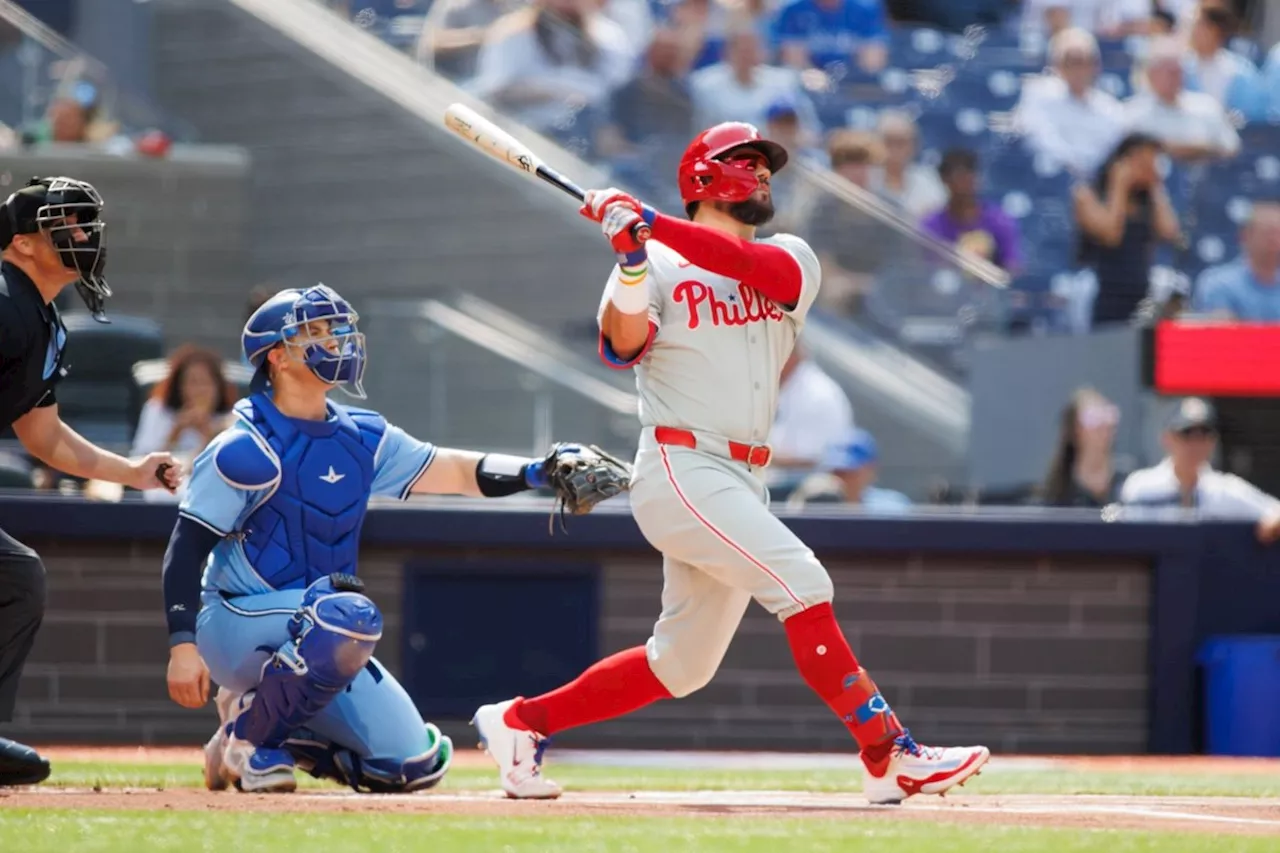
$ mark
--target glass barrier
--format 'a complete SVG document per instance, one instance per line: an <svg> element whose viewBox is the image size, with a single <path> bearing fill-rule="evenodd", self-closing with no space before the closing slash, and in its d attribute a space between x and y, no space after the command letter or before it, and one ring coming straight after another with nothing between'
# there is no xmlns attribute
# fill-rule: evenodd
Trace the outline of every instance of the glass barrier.
<svg viewBox="0 0 1280 853"><path fill-rule="evenodd" d="M361 327L372 339L397 341L394 359L371 358L364 381L370 405L394 423L411 424L424 439L443 445L528 455L542 455L554 441L575 441L591 435L593 443L625 459L632 455L640 433L633 377L608 370L595 359L559 348L513 318L504 323L502 313L491 305L469 312L465 298L451 303L439 300L372 300L362 311Z"/></svg>
<svg viewBox="0 0 1280 853"><path fill-rule="evenodd" d="M50 143L85 144L112 153L140 152L161 155L171 141L195 138L189 126L164 116L117 85L107 68L16 5L0 1L0 148L29 147ZM165 138L148 132L160 130Z"/></svg>

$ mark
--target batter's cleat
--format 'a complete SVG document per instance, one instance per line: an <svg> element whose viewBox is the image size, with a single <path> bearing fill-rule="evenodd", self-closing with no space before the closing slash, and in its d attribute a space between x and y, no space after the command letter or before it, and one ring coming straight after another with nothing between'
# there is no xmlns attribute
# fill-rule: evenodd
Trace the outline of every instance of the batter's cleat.
<svg viewBox="0 0 1280 853"><path fill-rule="evenodd" d="M542 775L541 769L543 754L550 740L535 732L513 728L505 722L504 715L516 700L481 706L470 723L476 728L481 746L499 766L501 785L507 796L514 799L556 799L563 791L558 784Z"/></svg>
<svg viewBox="0 0 1280 853"><path fill-rule="evenodd" d="M978 774L991 756L987 747L981 746L944 748L919 746L906 731L895 740L888 757L876 766L866 765L864 771L864 794L872 804L896 804L915 794L940 795Z"/></svg>
<svg viewBox="0 0 1280 853"><path fill-rule="evenodd" d="M44 781L50 775L51 769L49 763L32 748L8 739L0 738L0 787L34 785Z"/></svg>

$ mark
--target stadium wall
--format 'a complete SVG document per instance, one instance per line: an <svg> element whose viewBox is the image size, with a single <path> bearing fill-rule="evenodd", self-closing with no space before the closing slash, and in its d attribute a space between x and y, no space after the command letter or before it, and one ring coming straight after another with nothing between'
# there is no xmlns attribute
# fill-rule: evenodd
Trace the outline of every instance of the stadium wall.
<svg viewBox="0 0 1280 853"><path fill-rule="evenodd" d="M998 750L1028 753L1189 753L1200 749L1194 655L1209 634L1280 631L1280 574L1275 557L1259 547L1246 526L1136 524L991 515L880 520L782 515L832 569L841 621L852 642L915 734L929 741L985 741ZM570 521L568 534L549 535L543 506L463 508L450 504L372 509L366 523L362 572L387 615L389 629L378 654L404 681L424 713L470 744L465 722L475 703L551 687L603 653L644 641L658 607L662 567L626 513L605 511ZM44 743L195 743L208 736L213 712L191 713L168 702L164 682L166 645L158 570L175 509L126 501L116 504L50 498L39 500L0 499L5 528L43 553L50 577L50 610L23 685L13 735ZM752 607L718 677L706 689L681 702L660 703L626 720L563 734L556 742L570 746L817 750L848 747L843 727L815 702L793 672L780 624L762 610Z"/></svg>

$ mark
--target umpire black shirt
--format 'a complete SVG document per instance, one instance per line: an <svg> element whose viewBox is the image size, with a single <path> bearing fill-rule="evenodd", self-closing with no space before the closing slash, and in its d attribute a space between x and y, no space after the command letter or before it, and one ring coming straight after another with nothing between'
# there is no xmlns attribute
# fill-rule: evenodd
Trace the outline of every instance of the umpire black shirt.
<svg viewBox="0 0 1280 853"><path fill-rule="evenodd" d="M0 264L0 429L6 429L33 408L53 405L56 401L54 386L66 374L65 355L66 329L55 305L45 303L37 288L25 273L8 261Z"/></svg>

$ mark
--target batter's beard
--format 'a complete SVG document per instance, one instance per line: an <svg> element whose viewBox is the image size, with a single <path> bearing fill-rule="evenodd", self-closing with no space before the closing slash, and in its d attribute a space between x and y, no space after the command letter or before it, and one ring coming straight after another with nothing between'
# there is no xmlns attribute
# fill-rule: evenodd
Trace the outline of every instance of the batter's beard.
<svg viewBox="0 0 1280 853"><path fill-rule="evenodd" d="M773 218L775 211L771 199L766 197L762 199L750 198L744 201L729 203L717 203L718 207L740 223L750 226L760 226L766 224Z"/></svg>

